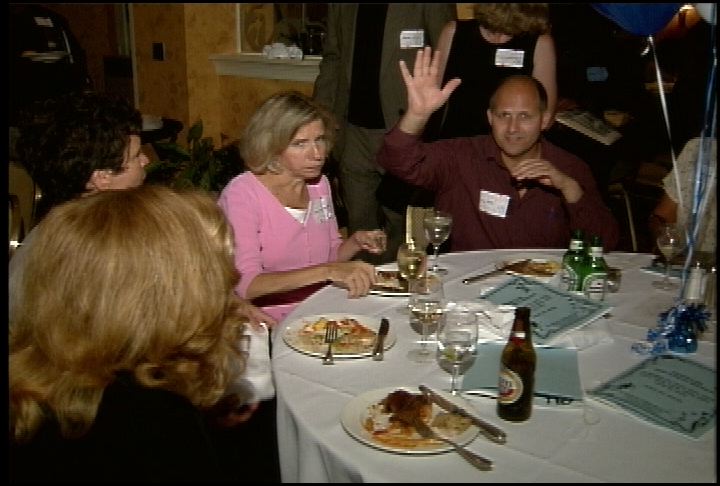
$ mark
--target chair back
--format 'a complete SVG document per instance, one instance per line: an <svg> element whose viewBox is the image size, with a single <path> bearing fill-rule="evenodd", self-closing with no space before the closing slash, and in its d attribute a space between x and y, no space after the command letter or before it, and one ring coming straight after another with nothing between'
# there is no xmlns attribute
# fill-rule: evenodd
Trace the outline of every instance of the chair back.
<svg viewBox="0 0 720 486"><path fill-rule="evenodd" d="M19 198L13 194L9 194L9 258L11 258L24 237L24 223L21 212Z"/></svg>
<svg viewBox="0 0 720 486"><path fill-rule="evenodd" d="M14 161L10 161L8 170L9 208L9 231L10 253L11 257L16 248L21 244L24 237L32 228L36 222L36 208L41 196L41 192L31 177L22 165Z"/></svg>

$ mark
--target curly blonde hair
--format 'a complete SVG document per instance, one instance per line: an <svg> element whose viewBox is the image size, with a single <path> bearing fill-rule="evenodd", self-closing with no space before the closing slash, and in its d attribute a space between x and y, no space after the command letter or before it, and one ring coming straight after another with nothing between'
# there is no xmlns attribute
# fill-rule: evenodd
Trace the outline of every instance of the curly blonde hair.
<svg viewBox="0 0 720 486"><path fill-rule="evenodd" d="M474 16L481 26L493 32L514 36L525 33L534 34L540 34L549 33L550 29L549 14L549 8L547 3L478 3L474 5Z"/></svg>
<svg viewBox="0 0 720 486"><path fill-rule="evenodd" d="M119 372L130 372L142 386L167 390L185 397L200 408L210 407L221 398L235 370L243 370L245 357L236 348L244 326L233 289L239 278L232 258L232 230L212 197L202 192L178 192L157 185L121 191L106 191L68 202L54 208L37 227L34 241L29 245L19 304L10 330L9 353L10 428L12 437L19 442L28 441L47 418L57 419L64 437L76 437L86 433L94 421L104 390Z"/></svg>
<svg viewBox="0 0 720 486"><path fill-rule="evenodd" d="M255 174L260 174L277 171L276 162L279 156L289 145L295 135L300 128L314 121L318 120L323 121L327 143L325 153L330 153L334 142L336 127L336 123L332 114L310 98L297 91L285 91L276 94L267 99L252 116L244 132L241 142L241 155L247 167Z"/></svg>

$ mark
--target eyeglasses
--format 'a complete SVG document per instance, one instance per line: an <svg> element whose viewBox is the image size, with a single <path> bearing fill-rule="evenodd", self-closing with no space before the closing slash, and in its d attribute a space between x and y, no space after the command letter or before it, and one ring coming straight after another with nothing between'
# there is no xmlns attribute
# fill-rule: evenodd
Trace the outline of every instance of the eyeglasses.
<svg viewBox="0 0 720 486"><path fill-rule="evenodd" d="M290 148L298 150L303 151L307 150L312 147L319 151L324 151L327 147L327 140L324 138L319 138L313 141L309 140L294 140L290 142L289 147Z"/></svg>

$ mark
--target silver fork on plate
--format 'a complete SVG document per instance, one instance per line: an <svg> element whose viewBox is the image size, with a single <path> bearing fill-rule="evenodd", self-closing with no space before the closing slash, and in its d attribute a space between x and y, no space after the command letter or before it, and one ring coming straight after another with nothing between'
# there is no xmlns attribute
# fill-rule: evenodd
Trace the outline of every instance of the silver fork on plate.
<svg viewBox="0 0 720 486"><path fill-rule="evenodd" d="M322 359L322 363L327 365L334 364L334 359L332 351L332 345L337 339L338 330L336 322L327 322L326 329L324 341L328 346L326 353Z"/></svg>
<svg viewBox="0 0 720 486"><path fill-rule="evenodd" d="M420 419L413 419L412 424L418 433L423 437L444 441L453 447L455 451L470 463L479 469L485 471L493 470L493 462L489 459L469 450L452 440L437 433Z"/></svg>

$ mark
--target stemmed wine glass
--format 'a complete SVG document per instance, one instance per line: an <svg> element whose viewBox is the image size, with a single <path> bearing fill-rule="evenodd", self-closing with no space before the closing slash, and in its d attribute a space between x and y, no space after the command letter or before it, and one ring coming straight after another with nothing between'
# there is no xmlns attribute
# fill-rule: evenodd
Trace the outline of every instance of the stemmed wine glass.
<svg viewBox="0 0 720 486"><path fill-rule="evenodd" d="M439 276L429 273L409 282L409 305L412 316L420 322L422 338L420 342L420 347L412 350L408 353L408 357L414 362L423 363L434 361L434 356L428 346L428 341L431 327L436 328L438 322L444 311L445 304L443 282ZM412 318L409 323L412 325Z"/></svg>
<svg viewBox="0 0 720 486"><path fill-rule="evenodd" d="M413 240L411 240L401 244L398 249L397 256L397 260L398 272L401 278L405 280L408 284L408 290L410 282L418 278L425 273L426 265L426 260L427 256L425 250L416 246ZM410 307L409 302L406 307L399 310L403 313L407 313Z"/></svg>
<svg viewBox="0 0 720 486"><path fill-rule="evenodd" d="M434 250L433 266L431 272L442 275L447 274L447 269L439 267L438 263L439 253L439 248L442 243L446 241L450 233L452 225L452 216L446 212L438 210L432 210L426 214L423 220L423 224L427 238L433 246Z"/></svg>
<svg viewBox="0 0 720 486"><path fill-rule="evenodd" d="M679 288L678 284L670 281L669 277L672 258L679 253L683 246L683 235L679 228L674 225L669 224L665 224L661 229L656 241L659 251L663 254L665 261L665 277L660 281L653 281L653 287L663 290L671 290Z"/></svg>
<svg viewBox="0 0 720 486"><path fill-rule="evenodd" d="M452 365L450 393L454 395L458 394L458 377L468 369L474 360L478 337L478 325L476 313L463 308L452 308L444 313L441 325L438 331L437 340L438 351L437 356L441 366L446 362Z"/></svg>

